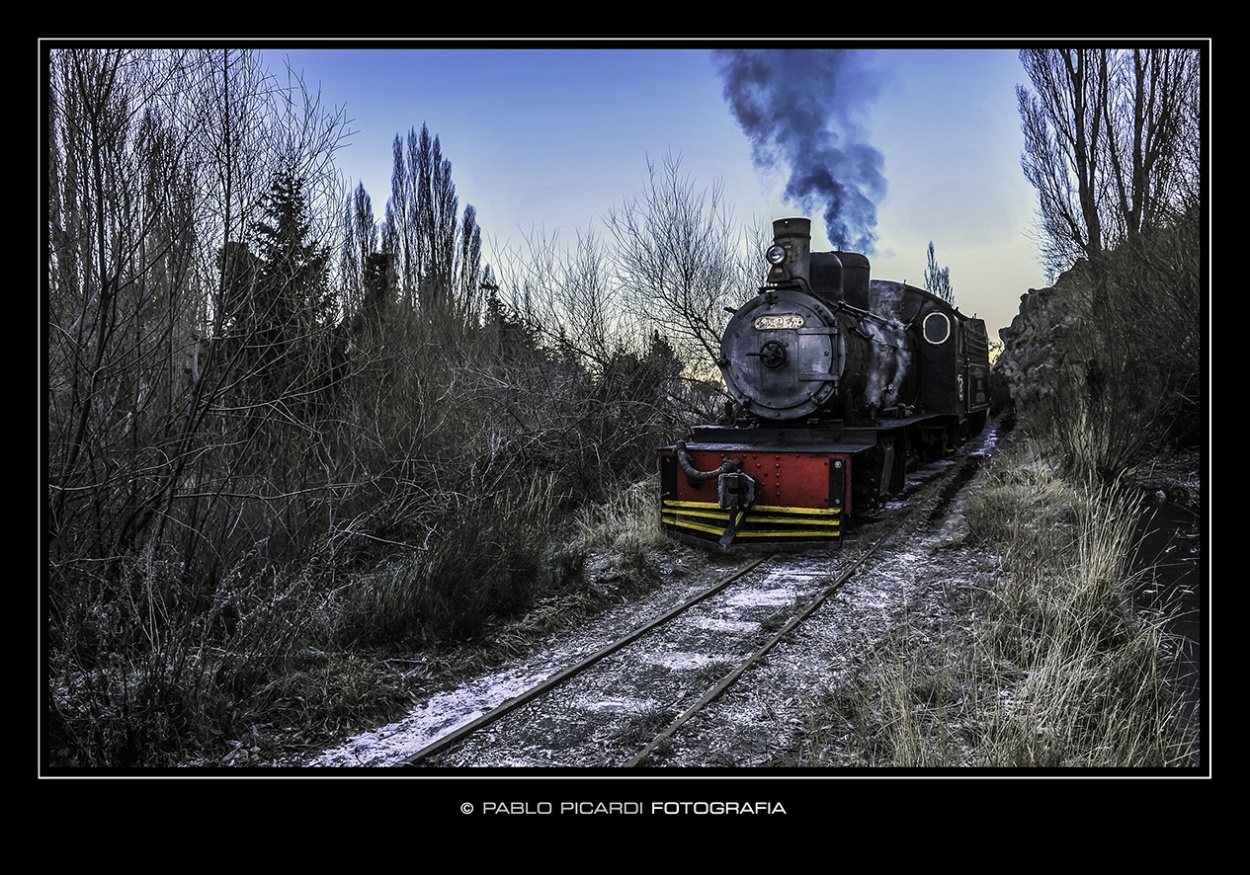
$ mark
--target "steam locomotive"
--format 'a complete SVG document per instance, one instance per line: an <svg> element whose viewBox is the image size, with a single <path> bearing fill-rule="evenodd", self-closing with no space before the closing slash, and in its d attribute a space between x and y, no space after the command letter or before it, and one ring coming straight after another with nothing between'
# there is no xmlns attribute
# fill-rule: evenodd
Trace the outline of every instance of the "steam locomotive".
<svg viewBox="0 0 1250 875"><path fill-rule="evenodd" d="M810 219L788 218L774 221L774 243L765 254L770 269L758 295L735 310L722 336L719 364L728 397L723 421L694 427L687 439L660 449L661 525L672 537L721 549L840 544L844 522L875 507L903 489L906 473L923 463L952 455L960 443L984 429L990 405L988 339L983 320L967 317L936 295L903 283L871 279L868 259L859 253L810 251Z"/></svg>

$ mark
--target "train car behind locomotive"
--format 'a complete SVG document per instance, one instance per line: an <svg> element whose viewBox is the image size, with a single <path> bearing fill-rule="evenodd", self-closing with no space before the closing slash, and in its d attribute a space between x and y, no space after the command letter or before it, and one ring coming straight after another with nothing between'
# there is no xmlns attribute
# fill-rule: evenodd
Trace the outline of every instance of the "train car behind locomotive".
<svg viewBox="0 0 1250 875"><path fill-rule="evenodd" d="M770 266L765 285L733 314L723 334L719 364L729 400L723 422L695 427L688 439L660 449L662 526L671 536L721 547L838 542L844 521L902 490L906 473L922 462L951 455L959 443L984 428L988 412L988 341L984 321L966 316L937 296L907 284L871 279L868 258L853 252L810 252L810 220L793 218L774 221L775 244L765 253Z"/></svg>

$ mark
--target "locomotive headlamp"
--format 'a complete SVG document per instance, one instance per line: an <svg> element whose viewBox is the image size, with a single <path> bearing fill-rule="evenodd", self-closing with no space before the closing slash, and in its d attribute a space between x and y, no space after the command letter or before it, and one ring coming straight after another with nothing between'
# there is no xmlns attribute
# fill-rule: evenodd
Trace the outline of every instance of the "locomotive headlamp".
<svg viewBox="0 0 1250 875"><path fill-rule="evenodd" d="M784 247L778 244L774 244L767 249L765 253L765 257L768 262L775 265L781 264L786 259L786 251Z"/></svg>

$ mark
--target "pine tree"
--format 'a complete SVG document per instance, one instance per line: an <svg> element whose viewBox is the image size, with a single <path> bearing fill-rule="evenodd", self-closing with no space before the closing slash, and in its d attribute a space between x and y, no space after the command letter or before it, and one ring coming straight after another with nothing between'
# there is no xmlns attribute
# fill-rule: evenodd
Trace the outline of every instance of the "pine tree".
<svg viewBox="0 0 1250 875"><path fill-rule="evenodd" d="M329 253L312 240L312 225L302 180L291 168L279 170L265 199L263 217L251 230L250 241L255 260L255 273L240 315L245 358L249 366L254 399L278 400L306 408L310 391L325 386L331 367L328 350L328 331L334 324L334 302L328 286Z"/></svg>
<svg viewBox="0 0 1250 875"><path fill-rule="evenodd" d="M950 282L950 267L939 267L936 260L934 243L930 240L928 250L928 265L924 273L924 279L925 289L937 295L950 304L954 304L954 297L953 288Z"/></svg>

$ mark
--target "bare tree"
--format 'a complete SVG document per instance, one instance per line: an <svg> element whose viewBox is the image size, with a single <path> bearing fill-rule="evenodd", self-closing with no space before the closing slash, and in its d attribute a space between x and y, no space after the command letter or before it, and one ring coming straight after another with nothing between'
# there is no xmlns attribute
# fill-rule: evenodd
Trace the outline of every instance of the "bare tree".
<svg viewBox="0 0 1250 875"><path fill-rule="evenodd" d="M1132 49L1117 54L1112 68L1109 89L1112 95L1123 95L1121 99L1107 99L1105 110L1107 114L1107 154L1114 186L1114 210L1117 237L1137 236L1143 229L1161 227L1175 220L1180 213L1198 200L1199 68L1197 51Z"/></svg>
<svg viewBox="0 0 1250 875"><path fill-rule="evenodd" d="M462 222L457 222L458 200L451 177L452 165L442 154L440 141L424 124L419 134L411 129L405 139L396 134L393 147L392 193L386 209L386 220L382 234L383 248L395 265L407 306L472 306L464 297L476 295L480 257L480 233L476 221L476 210L470 205L466 206Z"/></svg>
<svg viewBox="0 0 1250 875"><path fill-rule="evenodd" d="M572 245L563 245L556 234L536 231L525 237L524 252L505 252L500 266L505 280L505 299L500 301L517 313L528 316L548 347L564 355L571 355L592 373L601 373L614 348L623 342L627 320L618 284L613 283L610 257L595 232L578 230Z"/></svg>
<svg viewBox="0 0 1250 875"><path fill-rule="evenodd" d="M286 165L327 184L328 159L342 130L340 117L325 114L300 85L281 89L245 51L200 52L91 47L53 50L48 63L48 252L49 517L54 559L100 559L125 555L150 531L173 524L190 545L210 542L201 525L232 473L222 449L238 443L229 426L234 390L249 378L248 365L228 340L259 276L244 245L276 169Z"/></svg>
<svg viewBox="0 0 1250 875"><path fill-rule="evenodd" d="M712 368L719 357L720 337L728 316L725 308L739 302L745 293L753 293L750 262L746 257L746 236L723 201L720 184L699 191L690 177L681 173L681 158L668 154L660 165L648 160L649 181L642 194L610 209L606 222L615 243L616 276L633 317L669 339L687 366L702 371Z"/></svg>
<svg viewBox="0 0 1250 875"><path fill-rule="evenodd" d="M1081 49L1036 49L1021 51L1021 60L1034 88L1019 86L1017 92L1025 140L1022 167L1039 196L1039 225L1044 263L1053 276L1080 258L1093 258L1120 241L1176 218L1194 199L1197 189L1197 158L1200 55L1196 49L1181 48Z"/></svg>
<svg viewBox="0 0 1250 875"><path fill-rule="evenodd" d="M950 282L950 267L940 267L937 263L934 244L930 240L928 248L928 256L927 266L924 275L924 288L929 291L939 296L948 303L954 304L954 295L953 288Z"/></svg>

